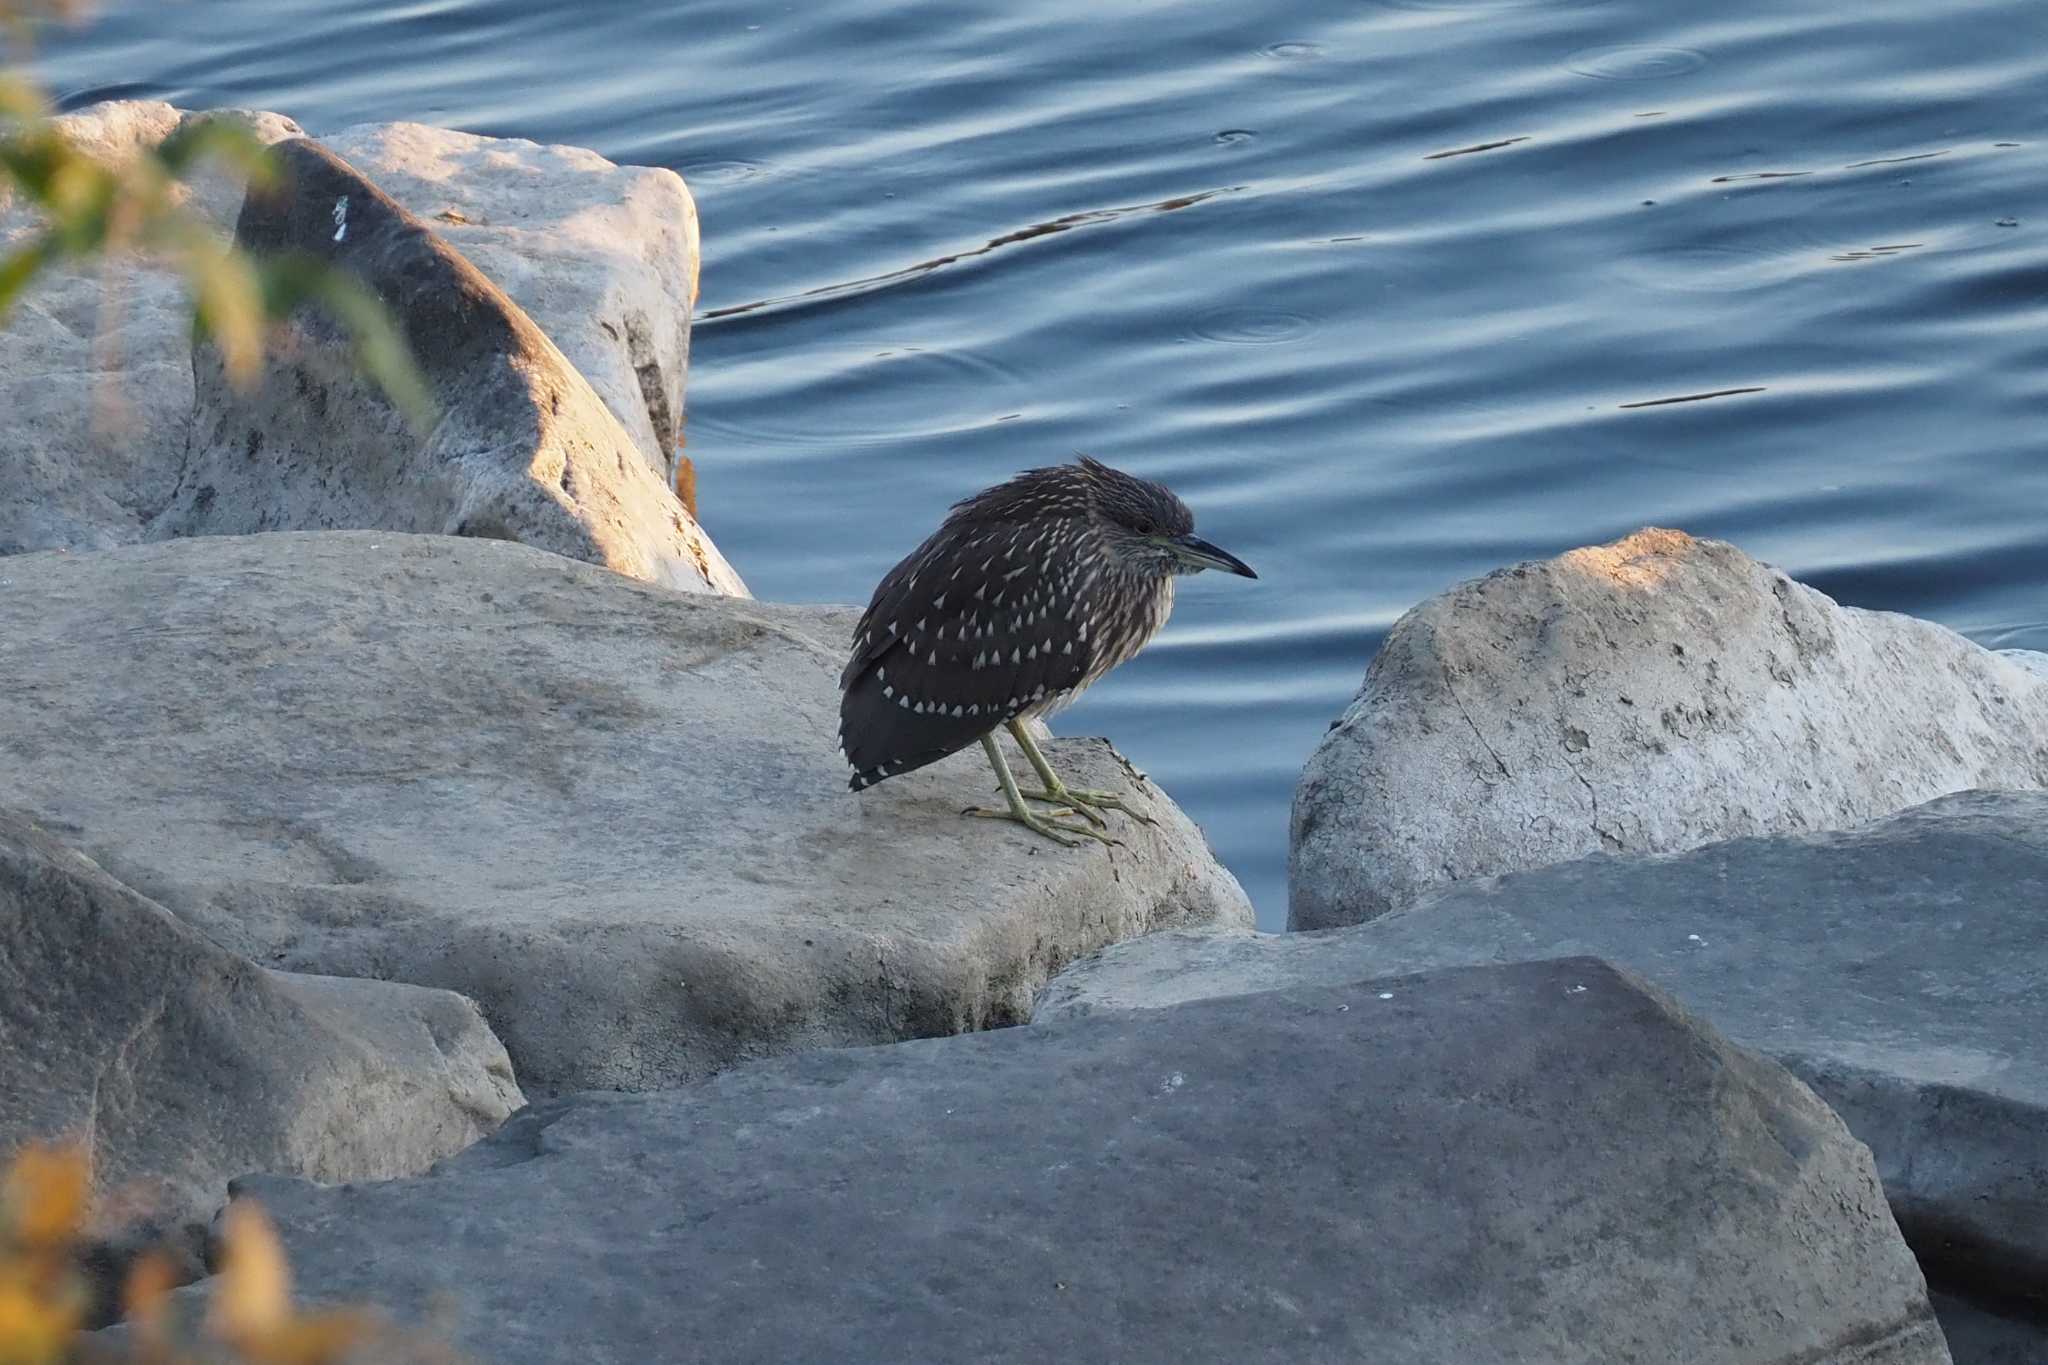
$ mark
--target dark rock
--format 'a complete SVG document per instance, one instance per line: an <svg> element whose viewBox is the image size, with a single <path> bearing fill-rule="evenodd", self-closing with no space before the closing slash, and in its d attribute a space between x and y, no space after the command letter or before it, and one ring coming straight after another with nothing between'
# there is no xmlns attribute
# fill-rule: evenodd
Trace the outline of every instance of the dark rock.
<svg viewBox="0 0 2048 1365"><path fill-rule="evenodd" d="M1729 1045L1626 974L1582 959L1414 976L756 1064L672 1094L574 1097L541 1105L426 1178L331 1189L269 1178L239 1186L276 1216L301 1286L322 1301L374 1301L415 1317L442 1303L460 1344L496 1362L788 1361L1465 1362L1657 1361L1661 1365L1893 1365L1947 1361L1920 1276L1886 1209L1866 1152L1823 1104L1779 1068Z"/></svg>
<svg viewBox="0 0 2048 1365"><path fill-rule="evenodd" d="M1931 1287L1931 1298L1955 1365L2048 1365L2048 1303L1975 1298L1937 1284Z"/></svg>
<svg viewBox="0 0 2048 1365"><path fill-rule="evenodd" d="M1643 973L1740 1042L1775 1056L1812 1085L1872 1148L1898 1219L1926 1263L1980 1284L2048 1291L2048 850L2048 794L1975 792L1945 798L1854 832L1736 840L1665 858L1599 857L1457 887L1355 929L1289 936L1162 936L1112 950L1068 969L1040 1000L1041 1016L1150 1005L1465 963L1538 959L1566 952L1593 952Z"/></svg>

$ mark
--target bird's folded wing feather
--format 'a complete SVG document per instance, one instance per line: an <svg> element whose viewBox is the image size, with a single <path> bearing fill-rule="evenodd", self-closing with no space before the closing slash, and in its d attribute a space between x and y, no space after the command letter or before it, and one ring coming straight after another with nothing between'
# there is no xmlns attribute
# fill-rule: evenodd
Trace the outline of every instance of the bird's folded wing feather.
<svg viewBox="0 0 2048 1365"><path fill-rule="evenodd" d="M1078 685L1088 674L1094 651L1085 635L1087 578L1068 566L1083 558L1070 543L1054 551L1054 538L1043 526L991 521L945 528L885 578L856 631L854 652L843 677L842 746L856 768L902 761L899 772L951 753L1035 704Z"/></svg>

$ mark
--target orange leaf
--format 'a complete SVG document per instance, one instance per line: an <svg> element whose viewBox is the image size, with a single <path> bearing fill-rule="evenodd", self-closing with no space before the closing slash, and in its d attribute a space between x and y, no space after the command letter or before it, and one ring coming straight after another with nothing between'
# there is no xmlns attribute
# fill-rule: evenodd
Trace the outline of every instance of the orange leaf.
<svg viewBox="0 0 2048 1365"><path fill-rule="evenodd" d="M37 1145L22 1149L6 1173L0 1195L0 1211L4 1211L6 1227L18 1243L32 1249L45 1250L67 1244L77 1235L85 1216L90 1186L90 1161L80 1149Z"/></svg>

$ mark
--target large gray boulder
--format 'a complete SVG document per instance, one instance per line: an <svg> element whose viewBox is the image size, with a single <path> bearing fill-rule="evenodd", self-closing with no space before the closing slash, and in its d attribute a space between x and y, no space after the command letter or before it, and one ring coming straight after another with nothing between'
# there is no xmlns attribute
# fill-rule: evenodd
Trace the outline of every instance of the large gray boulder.
<svg viewBox="0 0 2048 1365"><path fill-rule="evenodd" d="M390 298L411 301L401 317L453 419L424 441L401 428L377 395L353 381L345 349L327 329L299 326L257 396L231 392L207 348L194 357L183 282L150 261L47 273L0 327L0 400L16 418L0 467L19 491L0 511L0 554L47 548L93 549L155 536L335 525L511 536L679 588L744 594L744 587L676 496L683 388L698 258L695 206L672 172L615 166L590 152L395 124L351 127L335 139L433 232L411 250L364 250L368 219L385 206L377 189L349 188L357 224L337 242L332 167L315 166L294 232L280 237L274 198L265 244L311 247L369 275ZM98 157L119 162L195 120L231 116L273 144L303 131L279 115L235 110L191 115L157 102L113 102L64 118L65 134ZM212 171L194 181L188 204L227 241L244 197L234 176ZM0 247L24 240L40 223L26 207L0 203ZM438 241L446 236L477 256L487 283Z"/></svg>
<svg viewBox="0 0 2048 1365"><path fill-rule="evenodd" d="M2048 676L1922 619L1842 607L1727 544L1651 529L1616 542L1497 572L1428 600L1399 620L1369 669L1360 693L1309 759L1295 795L1291 828L1289 927L1312 930L1359 922L1407 905L1440 885L1603 852L1671 852L1744 835L1846 828L1961 789L2048 787Z"/></svg>
<svg viewBox="0 0 2048 1365"><path fill-rule="evenodd" d="M90 1151L102 1207L101 1231L119 1240L136 1216L171 1233L202 1225L225 1202L229 1180L253 1171L286 1172L325 1182L413 1174L494 1130L523 1100L502 1047L469 1001L447 992L373 981L331 979L268 971L227 952L16 813L0 809L0 1165L25 1142L77 1140Z"/></svg>
<svg viewBox="0 0 2048 1365"><path fill-rule="evenodd" d="M1660 984L1735 1040L1778 1058L1825 1097L1872 1150L1901 1225L1928 1264L1980 1287L2048 1298L2048 822L2048 793L1956 794L1857 831L1728 841L1674 857L1595 857L1444 890L1403 911L1345 930L1293 935L1166 935L1110 950L1066 971L1040 1000L1039 1017L1174 1004L1196 998L1334 982L1452 964L1506 962L1585 952L1614 960Z"/></svg>
<svg viewBox="0 0 2048 1365"><path fill-rule="evenodd" d="M18 801L117 874L234 951L276 968L443 986L478 999L530 1090L675 1085L759 1055L1020 1023L1043 981L1071 959L1128 936L1185 924L1251 924L1250 906L1193 824L1100 742L1062 742L1050 752L1078 784L1134 790L1156 826L1114 817L1123 846L1064 850L1006 823L960 818L961 807L993 798L979 749L855 796L836 748L837 682L856 612L671 593L504 541L327 532L187 540L87 555L27 555L0 563L0 763Z"/></svg>
<svg viewBox="0 0 2048 1365"><path fill-rule="evenodd" d="M395 314L441 413L429 432L414 432L377 387L349 363L355 339L320 313L303 309L275 336L256 385L231 384L218 349L202 345L195 354L196 393L192 435L170 503L149 522L152 538L357 527L492 538L528 544L679 590L745 594L744 586L580 374L502 291L417 219L322 145L296 138L275 147L283 188L249 195L236 225L236 243L260 257L293 253L323 260L367 284Z"/></svg>
<svg viewBox="0 0 2048 1365"><path fill-rule="evenodd" d="M415 1317L442 1303L458 1344L501 1365L573 1359L599 1365L694 1356L724 1361L1535 1362L1654 1360L1663 1365L1904 1365L1948 1360L1917 1269L1881 1199L1867 1152L1803 1085L1676 1010L1666 997L1600 962L1578 960L1452 971L881 1048L808 1054L749 1067L672 1094L578 1097L540 1106L425 1178L328 1190L276 1178L241 1183L277 1219L300 1285L321 1301L371 1301Z"/></svg>

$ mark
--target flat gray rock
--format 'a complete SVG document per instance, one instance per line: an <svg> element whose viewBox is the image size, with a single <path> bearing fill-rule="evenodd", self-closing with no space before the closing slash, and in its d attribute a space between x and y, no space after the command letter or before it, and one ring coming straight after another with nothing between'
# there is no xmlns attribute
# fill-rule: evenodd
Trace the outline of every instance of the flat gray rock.
<svg viewBox="0 0 2048 1365"><path fill-rule="evenodd" d="M1728 544L1649 529L1617 542L1499 571L1430 599L1400 619L1371 665L1359 694L1309 760L1295 794L1291 827L1289 928L1322 930L1400 909L1446 883L1526 869L1600 852L1675 852L1731 837L1847 828L1961 789L2048 787L2048 675L1925 620L1842 607Z"/></svg>
<svg viewBox="0 0 2048 1365"><path fill-rule="evenodd" d="M1535 959L1591 952L1643 973L1739 1042L1777 1057L1816 1088L1872 1148L1898 1218L1924 1259L1967 1281L2048 1296L2048 912L2048 794L1980 792L1951 796L1854 832L1730 841L1673 857L1598 857L1459 887L1353 929L1301 935L1167 935L1114 949L1067 970L1040 999L1039 1017L1138 1007L1465 963Z"/></svg>
<svg viewBox="0 0 2048 1365"><path fill-rule="evenodd" d="M82 1140L93 1157L105 1233L116 1237L133 1217L174 1229L204 1224L226 1200L229 1180L252 1171L287 1172L326 1182L416 1173L492 1131L523 1102L505 1053L472 1003L443 990L270 972L227 952L12 811L0 809L0 1161L29 1141Z"/></svg>
<svg viewBox="0 0 2048 1365"><path fill-rule="evenodd" d="M0 564L0 762L17 804L230 950L283 969L447 987L479 1000L529 1091L670 1086L760 1055L1020 1023L1045 979L1074 958L1131 935L1187 924L1251 924L1250 906L1194 826L1156 787L1136 786L1154 827L1111 815L1127 847L1063 849L1008 823L961 818L961 807L996 799L979 749L855 796L836 748L837 680L857 613L669 592L529 548L497 541L339 532L203 538L82 555L22 555ZM1135 781L1106 743L1070 740L1050 752L1076 784L1127 790Z"/></svg>
<svg viewBox="0 0 2048 1365"><path fill-rule="evenodd" d="M689 331L699 263L696 210L681 179L665 169L618 167L591 152L400 123L345 128L330 145L477 266L545 338L510 348L514 364L540 373L529 397L525 434L513 409L477 412L479 393L506 395L483 374L454 375L455 407L474 419L433 448L451 464L413 470L424 488L480 482L478 466L527 460L531 498L555 504L581 526L569 539L627 544L579 552L641 577L741 594L745 590L672 490L687 477L680 452ZM17 493L0 506L0 554L133 543L154 523L158 534L343 523L372 528L415 529L423 507L446 512L445 499L408 500L375 491L382 465L343 437L385 435L391 419L374 396L325 382L345 367L337 348L325 347L315 392L301 395L291 367L283 414L248 413L219 390L217 366L202 352L196 392L188 306L180 278L147 262L46 272L0 328L0 406L14 415L0 469ZM257 111L184 112L159 102L117 100L63 117L64 132L96 157L120 162L198 119L233 118L270 143L304 135L289 118ZM173 504L193 441L195 394L204 406L195 456L252 479L240 466L250 434L299 442L308 467L281 471L283 486L255 484L242 506L198 505L198 489L232 482L200 479ZM193 181L187 204L228 241L244 198L239 178L211 169ZM40 220L0 192L0 248L26 240ZM315 504L308 495L322 479L347 484L357 496ZM357 407L347 418L296 412L315 403ZM455 363L436 343L423 356L438 373ZM535 505L525 517L498 518L523 531L548 509ZM459 300L428 295L429 311L462 306ZM245 429L217 432L222 422L240 417ZM242 450L219 449L230 434L245 442ZM534 396L549 402L545 417L531 411ZM621 454L646 472L618 467Z"/></svg>
<svg viewBox="0 0 2048 1365"><path fill-rule="evenodd" d="M1950 1359L1863 1148L1803 1085L1676 1010L1667 998L1599 961L1573 960L1429 974L879 1048L809 1054L745 1068L678 1092L634 1097L579 1096L540 1106L426 1178L327 1190L276 1178L240 1184L277 1218L299 1285L321 1301L373 1301L409 1317L445 1302L458 1344L496 1362L645 1362L692 1354L724 1361L1551 1362L1654 1360L1663 1365L1901 1365Z"/></svg>

